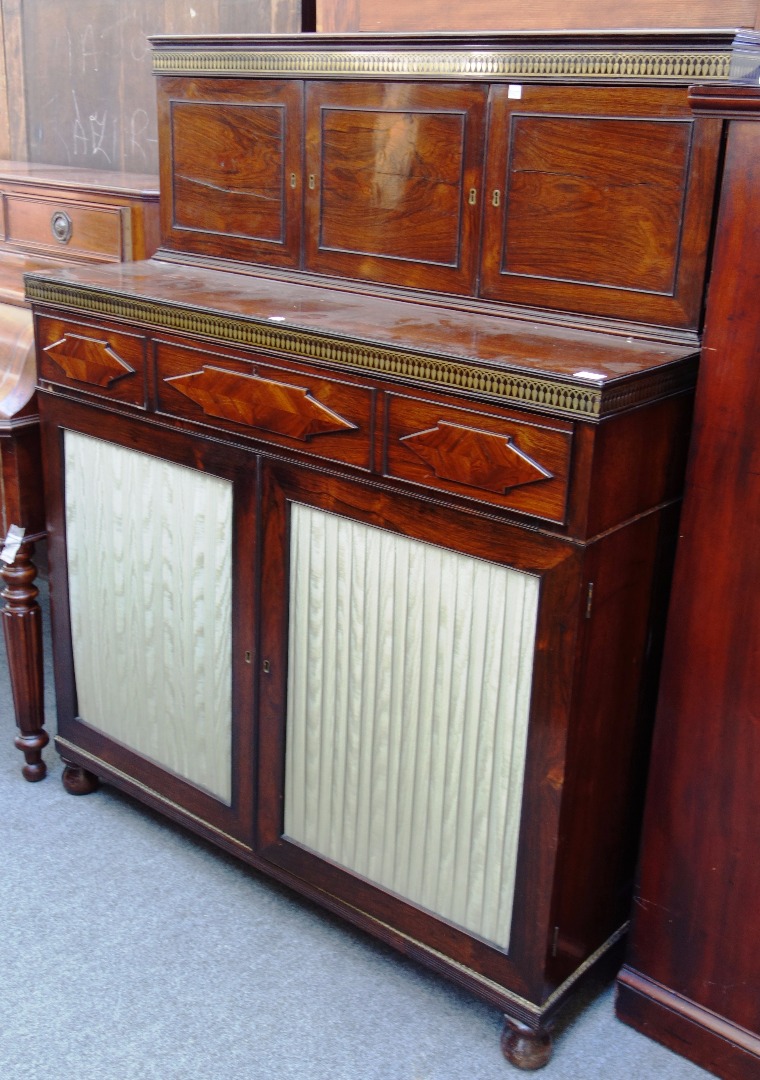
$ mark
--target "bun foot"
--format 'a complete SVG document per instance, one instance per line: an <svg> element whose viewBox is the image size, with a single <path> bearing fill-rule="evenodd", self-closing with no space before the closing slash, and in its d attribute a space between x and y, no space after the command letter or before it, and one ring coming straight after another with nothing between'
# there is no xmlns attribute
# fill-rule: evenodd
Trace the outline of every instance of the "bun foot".
<svg viewBox="0 0 760 1080"><path fill-rule="evenodd" d="M534 1029L506 1016L501 1038L501 1048L506 1059L514 1066L527 1071L540 1069L547 1064L552 1054L552 1038L550 1032L544 1028Z"/></svg>
<svg viewBox="0 0 760 1080"><path fill-rule="evenodd" d="M89 794L97 790L99 786L99 780L97 776L80 766L66 763L62 776L62 782L65 789L71 795L82 795Z"/></svg>

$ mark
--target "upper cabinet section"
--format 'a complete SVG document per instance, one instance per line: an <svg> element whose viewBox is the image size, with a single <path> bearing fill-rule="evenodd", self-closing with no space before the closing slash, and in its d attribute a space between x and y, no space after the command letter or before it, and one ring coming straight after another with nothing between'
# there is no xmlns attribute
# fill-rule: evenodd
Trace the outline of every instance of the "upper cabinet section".
<svg viewBox="0 0 760 1080"><path fill-rule="evenodd" d="M228 261L389 288L447 295L452 304L549 311L561 318L589 319L690 333L699 330L721 141L721 121L692 116L686 98L688 83L724 81L750 73L760 56L753 34L733 47L733 35L718 31L697 34L537 35L389 37L154 38L154 69L158 78L163 254L209 262Z"/></svg>

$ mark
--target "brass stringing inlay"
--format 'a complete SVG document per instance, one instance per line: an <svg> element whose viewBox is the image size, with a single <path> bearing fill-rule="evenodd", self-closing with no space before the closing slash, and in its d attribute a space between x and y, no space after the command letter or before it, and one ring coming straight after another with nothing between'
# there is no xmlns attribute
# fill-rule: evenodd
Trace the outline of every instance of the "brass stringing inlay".
<svg viewBox="0 0 760 1080"><path fill-rule="evenodd" d="M552 79L674 81L679 82L725 80L729 77L731 54L727 52L703 52L563 50L546 51L530 50L470 52L437 50L359 51L306 51L188 50L153 51L153 73L178 75L297 76L409 77L424 78L429 77L528 80Z"/></svg>
<svg viewBox="0 0 760 1080"><path fill-rule="evenodd" d="M300 358L350 367L386 376L421 382L574 417L596 419L692 386L696 377L696 364L679 364L674 371L665 369L621 388L572 384L556 379L500 370L340 338L171 305L36 279L26 278L27 298L129 321Z"/></svg>

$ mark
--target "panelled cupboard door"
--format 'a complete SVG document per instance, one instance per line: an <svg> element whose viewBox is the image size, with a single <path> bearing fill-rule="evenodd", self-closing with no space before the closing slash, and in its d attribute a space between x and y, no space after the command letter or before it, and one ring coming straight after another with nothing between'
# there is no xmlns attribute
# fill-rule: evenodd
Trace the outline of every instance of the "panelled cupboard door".
<svg viewBox="0 0 760 1080"><path fill-rule="evenodd" d="M569 545L487 521L477 530L458 513L398 496L384 496L355 483L272 464L265 466L262 484L263 562L258 839L258 854L356 909L522 993L536 992L531 980L545 956L561 787L547 778L560 774L568 707L561 689L572 676L573 619L578 605L578 558Z"/></svg>
<svg viewBox="0 0 760 1080"><path fill-rule="evenodd" d="M482 295L493 300L687 328L699 325L720 134L720 122L692 118L681 89L506 86L492 87L484 223Z"/></svg>
<svg viewBox="0 0 760 1080"><path fill-rule="evenodd" d="M472 294L475 290L483 156L486 91L482 86L399 83L309 83L306 90L306 118L305 270L460 294Z"/></svg>
<svg viewBox="0 0 760 1080"><path fill-rule="evenodd" d="M298 81L238 81L231 79L163 79L159 80L158 101L161 138L161 195L162 245L168 249L220 258L257 262L288 268L298 267L300 256L302 182L302 84Z"/></svg>
<svg viewBox="0 0 760 1080"><path fill-rule="evenodd" d="M44 427L51 475L61 478L51 490L51 555L66 574L57 584L55 620L59 731L63 757L67 740L136 782L171 812L172 805L238 841L249 843L252 818L253 567L255 560L255 458L240 452L162 430L159 448L127 418L111 416L104 435L102 417L72 405L70 417Z"/></svg>

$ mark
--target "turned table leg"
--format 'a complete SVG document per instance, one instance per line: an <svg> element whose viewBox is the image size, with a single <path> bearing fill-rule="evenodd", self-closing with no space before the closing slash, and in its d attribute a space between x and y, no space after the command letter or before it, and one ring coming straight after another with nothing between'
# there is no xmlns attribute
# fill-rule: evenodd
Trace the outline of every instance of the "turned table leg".
<svg viewBox="0 0 760 1080"><path fill-rule="evenodd" d="M19 730L14 743L24 755L25 763L21 771L26 780L32 782L42 780L46 774L46 766L42 758L42 751L50 739L44 728L43 658L41 610L37 602L38 590L34 583L37 573L32 557L34 550L34 543L24 542L19 548L12 563L0 562L0 574L5 586L1 594L5 602L2 615L16 723Z"/></svg>
<svg viewBox="0 0 760 1080"><path fill-rule="evenodd" d="M503 1054L510 1063L523 1070L536 1070L546 1065L551 1057L552 1049L552 1039L550 1031L542 1027L534 1028L506 1016L501 1038L501 1046Z"/></svg>

